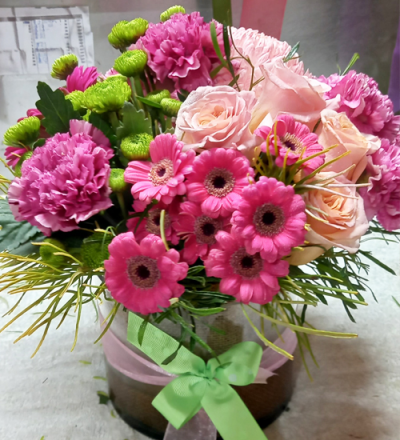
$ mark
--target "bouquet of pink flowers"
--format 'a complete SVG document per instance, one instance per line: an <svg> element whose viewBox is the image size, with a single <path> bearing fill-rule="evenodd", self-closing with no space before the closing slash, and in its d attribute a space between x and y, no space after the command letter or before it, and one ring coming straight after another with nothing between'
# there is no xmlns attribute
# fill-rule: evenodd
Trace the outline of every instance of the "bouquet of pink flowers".
<svg viewBox="0 0 400 440"><path fill-rule="evenodd" d="M254 30L205 22L198 12L188 14L178 5L163 13L156 25L140 18L115 24L109 36L110 43L121 52L110 70L102 75L95 67L79 67L75 55L64 55L54 63L52 75L63 83L56 91L41 81L38 85L39 102L4 135L6 163L13 179L0 176L0 185L7 197L0 200L1 289L22 297L34 291L41 292L0 331L33 307L46 303L46 309L18 339L42 329L41 345L51 324L74 312L77 319L75 345L83 305L102 298L112 304L103 335L121 306L141 318L135 329L139 349L150 327L168 319L182 330L174 353L165 355L163 366L170 364L181 349L199 344L215 356L214 349L195 332L204 317L223 313L229 303L238 302L261 341L284 356L293 357L268 339L250 317L249 311L272 323L295 331L301 348L309 351L308 333L341 338L357 335L316 330L306 320L307 307L328 303L328 297L341 301L350 317L358 305L367 305L362 295L368 288L366 259L393 273L370 253L360 250L360 239L369 232L395 238L400 227L400 116L394 116L391 100L380 92L375 80L351 69L357 56L343 72L320 78L305 70L295 47ZM15 312L20 300L8 313Z"/></svg>

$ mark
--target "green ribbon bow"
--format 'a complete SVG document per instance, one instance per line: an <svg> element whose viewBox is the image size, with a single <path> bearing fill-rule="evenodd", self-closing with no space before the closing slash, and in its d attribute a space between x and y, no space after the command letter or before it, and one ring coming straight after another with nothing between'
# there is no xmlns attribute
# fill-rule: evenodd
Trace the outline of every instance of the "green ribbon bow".
<svg viewBox="0 0 400 440"><path fill-rule="evenodd" d="M162 362L178 349L179 343L163 331L150 324L147 324L142 344L139 344L138 335L143 319L133 313L129 313L128 333L127 340L139 349L167 372L178 376L162 389L153 401L153 406L178 430L187 422L203 407L224 440L266 440L265 435L237 393L230 385L246 386L254 382L259 368L263 349L255 342L244 342L237 344L216 359L210 359L206 364L203 359L194 354L184 347L180 347L175 358L165 366Z"/></svg>

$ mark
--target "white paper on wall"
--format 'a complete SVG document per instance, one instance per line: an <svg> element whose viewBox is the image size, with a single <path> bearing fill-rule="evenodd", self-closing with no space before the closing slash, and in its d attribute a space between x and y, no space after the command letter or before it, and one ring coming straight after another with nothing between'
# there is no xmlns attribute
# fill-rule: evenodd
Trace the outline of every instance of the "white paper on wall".
<svg viewBox="0 0 400 440"><path fill-rule="evenodd" d="M80 64L85 66L94 64L93 36L90 26L88 7L42 8L28 7L26 8L0 8L0 75L33 74L50 73L53 62L59 57L66 54L73 53L78 57Z"/></svg>

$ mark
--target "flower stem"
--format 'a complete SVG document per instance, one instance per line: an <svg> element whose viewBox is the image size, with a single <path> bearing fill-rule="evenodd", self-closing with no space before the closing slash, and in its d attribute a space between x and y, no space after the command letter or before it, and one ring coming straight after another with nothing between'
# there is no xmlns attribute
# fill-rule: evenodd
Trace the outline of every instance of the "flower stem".
<svg viewBox="0 0 400 440"><path fill-rule="evenodd" d="M162 210L160 216L160 232L162 240L167 251L169 251L169 247L166 239L165 232L165 210Z"/></svg>
<svg viewBox="0 0 400 440"><path fill-rule="evenodd" d="M109 113L110 117L110 121L112 126L114 129L115 131L119 126L119 120L115 111Z"/></svg>
<svg viewBox="0 0 400 440"><path fill-rule="evenodd" d="M127 213L124 200L123 194L122 192L118 192L116 193L118 201L118 202L120 206L123 217L126 221L127 217Z"/></svg>

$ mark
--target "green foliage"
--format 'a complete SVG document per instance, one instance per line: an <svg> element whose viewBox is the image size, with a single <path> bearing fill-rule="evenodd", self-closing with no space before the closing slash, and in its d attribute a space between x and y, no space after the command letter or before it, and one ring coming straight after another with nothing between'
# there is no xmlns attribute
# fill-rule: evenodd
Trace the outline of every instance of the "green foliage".
<svg viewBox="0 0 400 440"><path fill-rule="evenodd" d="M81 119L80 114L76 111L74 109L71 101L65 99L65 97L61 90L57 89L54 92L45 82L38 82L37 90L40 98L40 100L36 102L36 107L40 110L44 117L44 118L41 122L48 134L53 135L57 133L65 133L69 131L69 124L71 119Z"/></svg>
<svg viewBox="0 0 400 440"><path fill-rule="evenodd" d="M134 105L126 101L122 109L122 126L117 128L116 132L118 140L121 140L133 134L145 133L152 134L151 121L145 117L143 110L137 110Z"/></svg>
<svg viewBox="0 0 400 440"><path fill-rule="evenodd" d="M110 124L106 121L104 119L101 115L97 114L98 113L91 112L87 121L97 128L109 139L110 142L114 147L117 143L117 138L113 129Z"/></svg>
<svg viewBox="0 0 400 440"><path fill-rule="evenodd" d="M107 405L110 398L107 393L106 393L102 391L97 391L97 395L99 396L99 404L103 404Z"/></svg>
<svg viewBox="0 0 400 440"><path fill-rule="evenodd" d="M1 228L0 233L0 251L13 251L17 249L33 240L38 239L43 236L39 229L25 221L21 222L16 221L9 207L8 201L4 199L0 199L0 224Z"/></svg>

